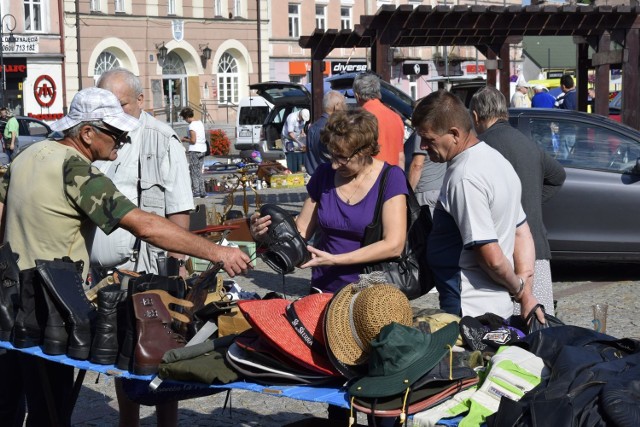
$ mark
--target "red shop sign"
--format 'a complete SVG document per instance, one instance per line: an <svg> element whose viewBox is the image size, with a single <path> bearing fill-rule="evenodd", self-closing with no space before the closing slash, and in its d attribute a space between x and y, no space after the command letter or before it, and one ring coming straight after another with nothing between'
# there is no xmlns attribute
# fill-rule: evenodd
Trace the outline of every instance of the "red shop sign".
<svg viewBox="0 0 640 427"><path fill-rule="evenodd" d="M55 101L56 95L56 85L54 81L50 76L46 75L40 75L36 80L34 86L34 95L37 102L41 107L46 108L51 107Z"/></svg>

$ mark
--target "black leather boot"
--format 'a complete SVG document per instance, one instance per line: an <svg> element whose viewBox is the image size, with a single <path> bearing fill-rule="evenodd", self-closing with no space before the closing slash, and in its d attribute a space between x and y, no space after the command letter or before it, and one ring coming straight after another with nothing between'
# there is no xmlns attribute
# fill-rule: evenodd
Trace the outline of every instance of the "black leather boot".
<svg viewBox="0 0 640 427"><path fill-rule="evenodd" d="M43 332L37 319L40 318L46 318L46 313L40 313L36 317L36 303L34 287L34 281L39 279L36 268L31 268L19 272L20 282L20 294L19 305L12 333L11 341L14 347L19 348L26 348L40 345L42 342Z"/></svg>
<svg viewBox="0 0 640 427"><path fill-rule="evenodd" d="M123 317L119 312L126 312L126 304L127 290L121 290L119 285L113 284L102 289L98 292L97 303L98 307L97 312L95 331L94 336L92 341L90 361L93 363L107 365L116 363L119 348L118 343L118 329L125 325L118 325L118 317Z"/></svg>
<svg viewBox="0 0 640 427"><path fill-rule="evenodd" d="M91 327L96 313L94 308L86 297L83 287L83 280L74 263L60 260L48 261L36 260L36 267L42 278L46 288L51 294L62 309L62 313L69 325L69 343L67 351L68 356L75 359L84 360L89 357L91 344Z"/></svg>
<svg viewBox="0 0 640 427"><path fill-rule="evenodd" d="M17 254L13 253L8 242L0 246L0 340L7 341L10 339L11 333L15 320L19 304L20 293L19 286L19 268L17 264Z"/></svg>
<svg viewBox="0 0 640 427"><path fill-rule="evenodd" d="M270 204L263 204L260 210L261 216L271 215L271 225L269 226L266 243L268 250L261 255L262 260L275 271L282 274L287 274L293 272L295 267L305 263L311 259L311 254L307 251L306 242L298 231L294 218L285 210L278 205Z"/></svg>
<svg viewBox="0 0 640 427"><path fill-rule="evenodd" d="M56 301L52 294L47 289L39 272L36 272L34 283L34 289L36 304L36 315L38 323L43 333L42 347L43 353L50 355L61 355L67 353L68 338L67 325L63 316L64 310Z"/></svg>

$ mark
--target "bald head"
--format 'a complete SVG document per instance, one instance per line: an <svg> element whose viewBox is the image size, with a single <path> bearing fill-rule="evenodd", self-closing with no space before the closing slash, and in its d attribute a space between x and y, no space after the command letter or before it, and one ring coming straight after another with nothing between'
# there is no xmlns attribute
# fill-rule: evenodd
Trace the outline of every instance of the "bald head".
<svg viewBox="0 0 640 427"><path fill-rule="evenodd" d="M339 92L334 90L331 90L324 94L323 103L323 111L330 115L337 111L343 111L347 109L345 97Z"/></svg>
<svg viewBox="0 0 640 427"><path fill-rule="evenodd" d="M128 114L134 117L139 118L142 112L144 99L143 90L139 79L131 72L123 68L114 68L102 74L97 82L96 86L100 88L105 89L113 93L119 100L124 111Z"/></svg>

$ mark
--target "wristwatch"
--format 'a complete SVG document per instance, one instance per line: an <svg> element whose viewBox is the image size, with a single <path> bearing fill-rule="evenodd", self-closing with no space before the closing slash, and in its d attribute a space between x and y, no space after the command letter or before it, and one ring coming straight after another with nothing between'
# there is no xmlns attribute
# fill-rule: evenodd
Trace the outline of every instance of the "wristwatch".
<svg viewBox="0 0 640 427"><path fill-rule="evenodd" d="M523 278L518 276L519 284L519 288L517 292L515 293L508 292L512 300L517 302L519 301L517 298L522 292L524 288L525 284L524 280Z"/></svg>

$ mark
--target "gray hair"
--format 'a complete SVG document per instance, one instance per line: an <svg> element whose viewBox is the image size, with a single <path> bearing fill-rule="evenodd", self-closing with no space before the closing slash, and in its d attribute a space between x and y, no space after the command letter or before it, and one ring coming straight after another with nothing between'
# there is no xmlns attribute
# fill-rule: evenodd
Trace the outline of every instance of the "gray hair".
<svg viewBox="0 0 640 427"><path fill-rule="evenodd" d="M492 86L486 86L475 93L471 99L469 109L477 114L479 122L492 119L497 119L508 120L508 109L506 100L503 94L494 87Z"/></svg>
<svg viewBox="0 0 640 427"><path fill-rule="evenodd" d="M328 113L332 113L337 110L342 110L346 109L346 101L344 95L338 91L334 90L330 90L324 94L323 103L323 111Z"/></svg>
<svg viewBox="0 0 640 427"><path fill-rule="evenodd" d="M64 137L72 137L74 138L79 136L80 131L85 125L101 127L104 126L104 122L101 120L96 120L94 121L87 121L81 122L74 126L64 131L63 132Z"/></svg>
<svg viewBox="0 0 640 427"><path fill-rule="evenodd" d="M115 76L120 76L126 84L137 96L144 93L141 83L138 77L134 75L131 71L121 67L117 67L109 70L101 74L96 84L96 86L103 89L107 89L108 83L108 79L109 79Z"/></svg>
<svg viewBox="0 0 640 427"><path fill-rule="evenodd" d="M379 77L372 73L363 73L358 75L354 78L353 87L353 91L361 100L366 101L373 99L381 99L380 81Z"/></svg>

